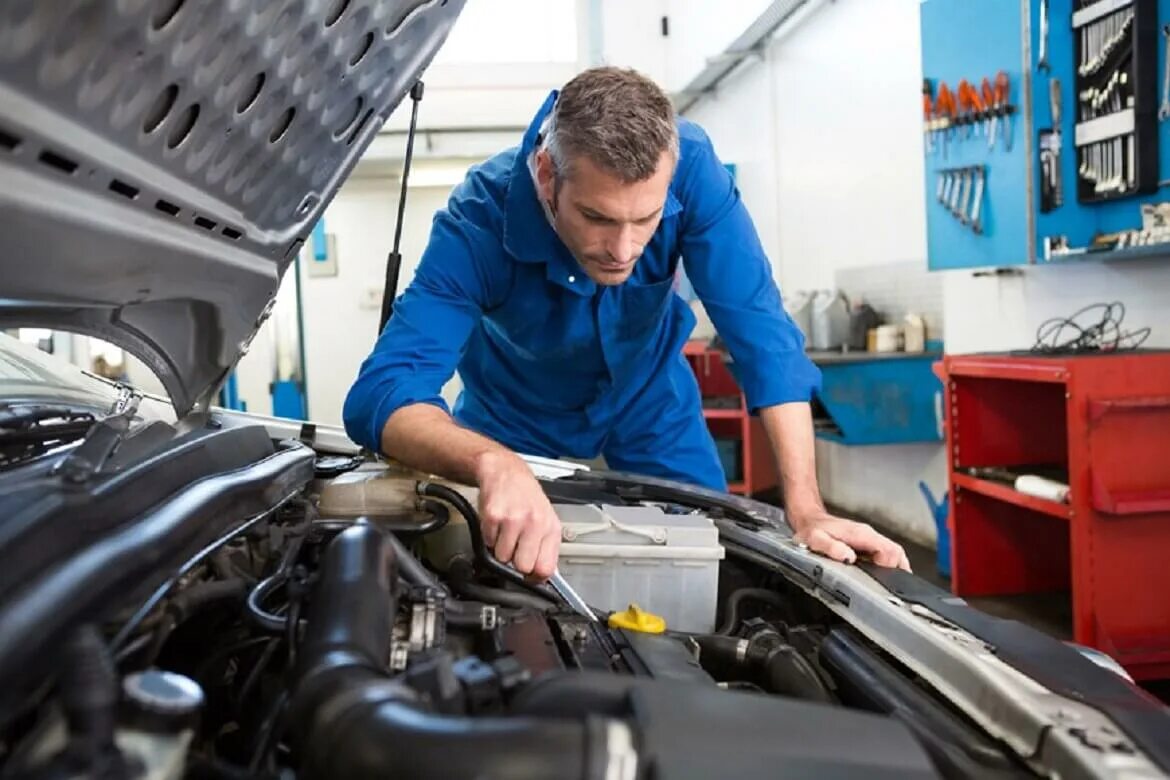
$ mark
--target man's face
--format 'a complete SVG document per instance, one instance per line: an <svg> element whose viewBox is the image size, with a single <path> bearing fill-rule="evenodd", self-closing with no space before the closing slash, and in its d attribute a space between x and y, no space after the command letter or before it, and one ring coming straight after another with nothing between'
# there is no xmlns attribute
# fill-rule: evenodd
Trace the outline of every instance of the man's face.
<svg viewBox="0 0 1170 780"><path fill-rule="evenodd" d="M600 285L619 285L630 277L636 261L656 230L661 218L673 169L673 156L665 151L654 174L642 182L626 183L582 157L573 160L571 174L562 178L558 189L552 160L544 149L536 155L538 194L554 214L554 229L588 276Z"/></svg>

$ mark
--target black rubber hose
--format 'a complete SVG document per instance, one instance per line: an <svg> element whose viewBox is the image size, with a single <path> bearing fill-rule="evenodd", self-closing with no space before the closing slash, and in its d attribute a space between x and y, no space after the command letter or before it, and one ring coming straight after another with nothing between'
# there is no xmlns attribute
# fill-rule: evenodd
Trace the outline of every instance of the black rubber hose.
<svg viewBox="0 0 1170 780"><path fill-rule="evenodd" d="M225 580L205 581L193 585L175 595L169 602L166 610L174 616L176 624L180 624L209 606L224 601L240 601L244 599L247 592L248 583L242 577Z"/></svg>
<svg viewBox="0 0 1170 780"><path fill-rule="evenodd" d="M469 599L511 607L534 610L544 612L556 607L558 605L538 594L514 591L483 585L474 581L474 574L471 564L463 558L456 558L451 563L449 570L449 579L455 592Z"/></svg>
<svg viewBox="0 0 1170 780"><path fill-rule="evenodd" d="M285 632L287 624L287 618L268 612L263 605L267 598L286 583L288 578L288 573L284 571L279 571L260 582L251 590L246 600L246 615L256 627L268 633L281 634Z"/></svg>
<svg viewBox="0 0 1170 780"><path fill-rule="evenodd" d="M694 639L700 648L700 664L717 678L735 670L748 673L771 692L810 701L831 702L835 700L812 665L791 646L762 638L742 639L721 635L695 635Z"/></svg>
<svg viewBox="0 0 1170 780"><path fill-rule="evenodd" d="M715 633L725 635L732 633L739 621L739 613L742 603L746 600L756 600L765 602L778 608L784 608L787 604L778 593L762 588L753 588L749 587L739 589L733 592L726 602L726 615L723 623Z"/></svg>
<svg viewBox="0 0 1170 780"><path fill-rule="evenodd" d="M601 779L609 769L606 725L602 720L505 717L468 718L427 713L410 689L387 678L384 671L391 641L392 624L397 602L393 589L398 579L394 547L378 528L361 525L343 531L328 545L322 558L317 584L310 602L295 691L288 717L300 758L298 776L307 780L343 777L352 780L390 776L442 780L483 777Z"/></svg>
<svg viewBox="0 0 1170 780"><path fill-rule="evenodd" d="M979 731L961 720L874 652L851 630L835 628L821 645L820 660L837 681L843 700L852 705L894 716L907 725L947 776L960 777L988 777L1003 773L1013 777L1021 770L1004 752Z"/></svg>
<svg viewBox="0 0 1170 780"><path fill-rule="evenodd" d="M77 630L62 650L61 676L58 683L59 694L68 727L68 749L70 754L81 761L81 766L90 767L119 753L115 740L116 710L119 697L118 680L109 648L96 628L91 625L84 625Z"/></svg>
<svg viewBox="0 0 1170 780"><path fill-rule="evenodd" d="M394 534L388 532L387 537L388 542L394 549L400 575L411 585L435 589L445 594L449 593L448 589L442 584L434 574L423 565Z"/></svg>
<svg viewBox="0 0 1170 780"><path fill-rule="evenodd" d="M557 604L562 601L547 589L530 582L520 573L497 560L487 548L482 533L478 513L468 500L457 491L444 485L428 482L418 482L417 489L419 494L448 502L465 518L471 540L476 567L484 572L498 576Z"/></svg>

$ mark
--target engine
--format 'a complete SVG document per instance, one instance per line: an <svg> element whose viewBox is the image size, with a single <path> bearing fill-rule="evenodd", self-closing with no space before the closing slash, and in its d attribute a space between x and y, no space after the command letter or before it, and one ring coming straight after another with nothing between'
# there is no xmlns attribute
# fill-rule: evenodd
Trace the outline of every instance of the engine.
<svg viewBox="0 0 1170 780"><path fill-rule="evenodd" d="M605 778L773 777L778 770L809 777L847 776L934 777L939 759L924 738L888 713L917 709L932 732L927 694L899 681L897 667L781 575L749 560L725 560L718 568L716 627L706 631L680 631L633 612L599 612L597 621L577 613L546 587L526 582L485 554L470 502L451 489L408 480L384 484L375 517L368 485L339 494L330 488L342 482L320 481L306 494L196 560L165 597L112 625L84 629L69 649L70 669L42 710L6 734L5 776L139 778ZM955 759L960 770L1013 769L999 753L985 748L981 760ZM601 500L648 508L635 497L574 495L577 507ZM696 512L696 508L654 506L654 512ZM963 751L986 747L970 734Z"/></svg>

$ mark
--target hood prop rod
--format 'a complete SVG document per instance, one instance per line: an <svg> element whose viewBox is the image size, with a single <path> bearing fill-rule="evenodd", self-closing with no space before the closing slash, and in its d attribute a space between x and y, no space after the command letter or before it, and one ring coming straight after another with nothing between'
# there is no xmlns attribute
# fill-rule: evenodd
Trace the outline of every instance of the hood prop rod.
<svg viewBox="0 0 1170 780"><path fill-rule="evenodd" d="M394 301L397 291L401 263L400 244L403 226L409 174L412 161L419 105L423 96L424 86L423 81L417 81L410 90L412 105L401 183L400 197L397 206L397 217L393 245L387 259L385 281L378 332L380 336L392 314Z"/></svg>

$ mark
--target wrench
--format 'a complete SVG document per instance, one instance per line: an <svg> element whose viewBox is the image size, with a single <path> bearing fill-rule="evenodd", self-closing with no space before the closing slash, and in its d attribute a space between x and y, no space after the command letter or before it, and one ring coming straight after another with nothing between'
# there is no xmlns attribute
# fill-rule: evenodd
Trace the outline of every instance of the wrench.
<svg viewBox="0 0 1170 780"><path fill-rule="evenodd" d="M1163 77L1162 100L1158 113L1159 121L1164 121L1170 117L1170 23L1163 26L1162 30L1163 38L1166 43L1164 50L1165 63Z"/></svg>
<svg viewBox="0 0 1170 780"><path fill-rule="evenodd" d="M1049 4L1048 0L1041 0L1040 9L1040 40L1039 45L1040 47L1039 58L1037 65L1039 71L1047 72L1050 70L1048 59Z"/></svg>
<svg viewBox="0 0 1170 780"><path fill-rule="evenodd" d="M972 181L973 177L971 169L966 169L963 173L963 193L959 209L956 214L962 225L969 225L969 207L972 191Z"/></svg>
<svg viewBox="0 0 1170 780"><path fill-rule="evenodd" d="M958 206L961 198L961 194L964 187L963 183L964 181L961 171L956 171L954 175L954 182L949 200L948 207L952 215L958 217Z"/></svg>
<svg viewBox="0 0 1170 780"><path fill-rule="evenodd" d="M982 165L975 170L976 181L974 200L970 217L970 223L975 234L982 234L983 228L980 217L981 205L983 198L985 178L984 170Z"/></svg>
<svg viewBox="0 0 1170 780"><path fill-rule="evenodd" d="M597 617L585 601L562 576L557 570L549 580L549 584L569 605L575 611L592 622L597 622Z"/></svg>
<svg viewBox="0 0 1170 780"><path fill-rule="evenodd" d="M1132 190L1134 188L1136 179L1135 164L1135 136L1131 134L1127 138L1128 155L1127 176L1127 181L1128 189Z"/></svg>

